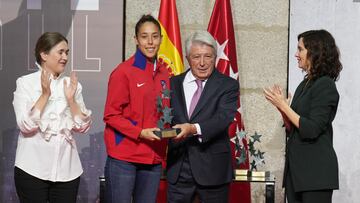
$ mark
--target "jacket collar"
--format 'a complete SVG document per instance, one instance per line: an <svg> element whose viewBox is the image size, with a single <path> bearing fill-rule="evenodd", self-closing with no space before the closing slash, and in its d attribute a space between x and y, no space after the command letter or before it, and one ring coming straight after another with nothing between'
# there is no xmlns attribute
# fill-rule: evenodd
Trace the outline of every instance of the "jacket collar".
<svg viewBox="0 0 360 203"><path fill-rule="evenodd" d="M136 52L134 57L135 57L134 61L133 66L142 69L140 70L145 70L146 68L146 67L148 60L144 54L137 48Z"/></svg>
<svg viewBox="0 0 360 203"><path fill-rule="evenodd" d="M64 72L62 72L62 74L61 72L57 78L55 78L53 74L50 75L50 79L55 80L60 79L64 74ZM35 64L39 70L40 71L44 70L43 69L39 63L35 62Z"/></svg>

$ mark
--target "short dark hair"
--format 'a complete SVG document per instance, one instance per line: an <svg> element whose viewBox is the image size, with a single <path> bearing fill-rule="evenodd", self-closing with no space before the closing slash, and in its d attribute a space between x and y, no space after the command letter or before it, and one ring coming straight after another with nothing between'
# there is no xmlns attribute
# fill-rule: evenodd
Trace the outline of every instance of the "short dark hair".
<svg viewBox="0 0 360 203"><path fill-rule="evenodd" d="M136 38L138 35L138 31L139 33L140 28L144 23L149 22L153 23L158 29L161 36L161 28L160 24L153 16L148 14L149 15L144 15L140 18L136 24L135 29L135 34Z"/></svg>
<svg viewBox="0 0 360 203"><path fill-rule="evenodd" d="M55 46L61 42L64 41L67 43L68 43L67 39L61 34L57 32L45 32L45 33L41 35L39 39L37 41L35 49L35 55L37 63L41 64L42 60L41 56L40 54L44 52L45 53L49 53L50 50Z"/></svg>
<svg viewBox="0 0 360 203"><path fill-rule="evenodd" d="M298 35L298 40L303 39L304 46L307 50L307 58L309 59L311 67L309 72L306 77L310 79L316 79L322 76L328 76L335 81L337 80L342 69L342 65L340 61L340 53L338 48L332 35L328 31L324 30L310 30L305 32Z"/></svg>

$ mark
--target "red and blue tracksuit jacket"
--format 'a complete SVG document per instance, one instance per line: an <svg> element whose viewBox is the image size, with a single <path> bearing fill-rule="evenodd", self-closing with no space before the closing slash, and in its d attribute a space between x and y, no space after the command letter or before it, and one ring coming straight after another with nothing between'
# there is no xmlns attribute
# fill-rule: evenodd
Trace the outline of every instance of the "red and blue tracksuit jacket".
<svg viewBox="0 0 360 203"><path fill-rule="evenodd" d="M109 79L107 97L104 113L104 117L105 127L104 136L107 152L110 157L120 160L137 163L150 164L156 164L164 162L167 140L153 142L138 138L142 129L156 127L160 116L157 111L156 102L156 97L161 95L163 89L170 89L169 77L170 77L169 71L165 63L158 61L154 72L154 64L148 61L141 51L137 50L134 56L130 58L116 67L111 74ZM165 105L169 105L169 101L162 100Z"/></svg>

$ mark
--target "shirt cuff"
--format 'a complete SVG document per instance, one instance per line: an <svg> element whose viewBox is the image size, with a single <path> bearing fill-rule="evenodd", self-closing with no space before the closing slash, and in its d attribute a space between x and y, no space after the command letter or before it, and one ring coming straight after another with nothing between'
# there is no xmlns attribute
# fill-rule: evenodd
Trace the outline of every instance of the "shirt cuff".
<svg viewBox="0 0 360 203"><path fill-rule="evenodd" d="M29 135L33 134L38 131L41 123L40 122L40 112L38 109L34 108L35 109L32 109L27 113L24 114L22 120L19 121L18 126L20 130L23 135Z"/></svg>
<svg viewBox="0 0 360 203"><path fill-rule="evenodd" d="M201 131L200 125L197 123L193 124L195 125L197 133L194 135L201 135L202 134Z"/></svg>
<svg viewBox="0 0 360 203"><path fill-rule="evenodd" d="M90 126L91 122L92 122L91 117L92 112L89 110L87 110L82 116L76 115L75 115L73 119L74 123L73 130L77 131L75 132L85 133L87 132Z"/></svg>
<svg viewBox="0 0 360 203"><path fill-rule="evenodd" d="M193 124L195 125L197 133L195 135L199 136L198 137L199 142L202 142L201 134L202 136L202 134L200 125L197 123Z"/></svg>

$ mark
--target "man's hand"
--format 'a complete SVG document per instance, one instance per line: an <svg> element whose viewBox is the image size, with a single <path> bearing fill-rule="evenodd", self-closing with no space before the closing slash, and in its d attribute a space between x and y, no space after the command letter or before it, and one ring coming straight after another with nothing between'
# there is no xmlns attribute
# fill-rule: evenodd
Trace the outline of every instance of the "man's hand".
<svg viewBox="0 0 360 203"><path fill-rule="evenodd" d="M160 131L160 129L158 128L146 128L148 129L143 129L140 134L139 137L141 139L145 139L150 141L154 141L155 140L160 141L160 138L153 133L153 131Z"/></svg>
<svg viewBox="0 0 360 203"><path fill-rule="evenodd" d="M186 138L195 134L197 134L197 132L196 128L194 124L186 123L182 124L178 124L172 127L175 128L180 128L181 130L180 134L173 138L174 141L180 141L185 139Z"/></svg>

